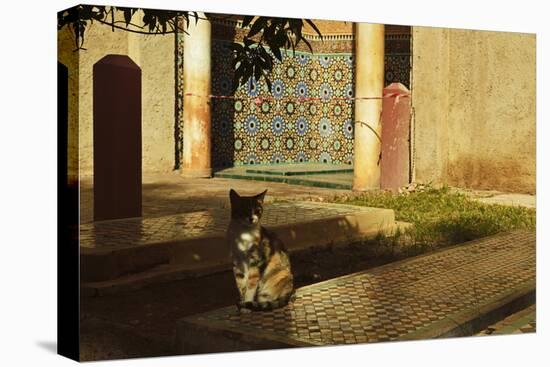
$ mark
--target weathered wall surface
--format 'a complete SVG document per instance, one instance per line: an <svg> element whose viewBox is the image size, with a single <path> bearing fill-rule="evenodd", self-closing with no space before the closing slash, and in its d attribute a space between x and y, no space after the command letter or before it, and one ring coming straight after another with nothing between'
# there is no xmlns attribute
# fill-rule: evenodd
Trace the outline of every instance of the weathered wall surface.
<svg viewBox="0 0 550 367"><path fill-rule="evenodd" d="M69 92L68 97L68 143L67 158L68 178L70 183L76 182L78 178L78 155L79 151L78 147L79 127L78 102L79 79L78 72L78 68L79 56L78 52L73 52L75 45L72 35L69 30L66 28L58 32L58 61L67 67L68 71L68 88Z"/></svg>
<svg viewBox="0 0 550 367"><path fill-rule="evenodd" d="M130 57L135 58L142 71L142 130L143 172L169 172L173 170L175 165L175 147L174 136L175 114L175 35L154 35L148 36L132 34L130 44L137 44L135 53L130 47Z"/></svg>
<svg viewBox="0 0 550 367"><path fill-rule="evenodd" d="M353 22L340 21L324 20L317 19L313 21L316 26L323 35L346 34L351 34L353 31ZM303 31L304 34L312 35L316 35L316 32L309 24L305 23Z"/></svg>
<svg viewBox="0 0 550 367"><path fill-rule="evenodd" d="M75 96L74 100L70 100L69 125L78 126L79 144L80 174L93 175L93 65L107 54L118 54L127 55L140 66L142 73L142 172L168 172L174 168L175 147L173 134L175 119L175 82L174 59L175 35L141 35L119 30L112 31L110 27L95 22L88 27L85 36L85 50L74 52L74 41L67 29L60 31L58 36L59 52L59 60L69 66L70 82L69 96ZM76 146L71 145L70 149L76 150Z"/></svg>
<svg viewBox="0 0 550 367"><path fill-rule="evenodd" d="M524 34L417 27L413 27L413 63L412 102L414 109L414 149L415 181L444 183L454 186L499 190L513 192L535 192L535 133L536 129L535 118L535 35Z"/></svg>

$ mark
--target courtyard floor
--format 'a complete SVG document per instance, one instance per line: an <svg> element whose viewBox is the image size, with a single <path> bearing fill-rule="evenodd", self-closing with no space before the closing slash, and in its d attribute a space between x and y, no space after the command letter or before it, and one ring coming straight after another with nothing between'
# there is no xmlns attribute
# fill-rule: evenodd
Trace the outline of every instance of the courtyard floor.
<svg viewBox="0 0 550 367"><path fill-rule="evenodd" d="M148 217L191 212L214 208L221 209L228 209L229 201L229 191L232 187L239 193L245 195L257 194L268 188L266 202L271 202L276 199L289 200L305 200L322 201L335 196L348 194L350 190L324 188L296 185L290 185L283 183L222 178L200 179L186 179L175 173L143 174L142 194L143 206L143 217ZM84 176L81 180L81 223L88 223L93 221L93 176Z"/></svg>
<svg viewBox="0 0 550 367"><path fill-rule="evenodd" d="M408 262L407 266L386 265L395 270L388 273L378 266L393 262L394 258L376 256L371 253L366 254L356 248L338 248L300 254L292 258L297 287L312 285L310 297L317 296L324 297L328 294L322 291L315 296L315 284L354 272L366 272L362 280L379 290L368 293L368 298L376 299L377 295L396 296L399 302L405 302L406 294L415 295L420 284L427 285L421 290L432 297L441 297L442 305L426 308L426 304L416 300L402 307L402 320L395 320L395 315L391 314L384 296L380 304L370 303L380 324L373 323L369 341L373 336L372 331L379 326L386 330L392 323L400 330L407 330L444 316L442 309L453 311L463 307L456 303L465 302L478 311L486 294L499 299L499 294L508 292L523 280L534 279L534 234L518 234L514 240L499 239L475 245L472 251L455 246L454 255L445 256L445 252L438 252L439 258L421 256ZM136 290L97 297L81 297L81 348L83 360L91 360L170 355L175 352L176 321L185 317L233 305L237 295L235 290L233 277L230 271L208 275L197 279L178 280ZM510 324L523 331L534 328L534 312L527 313L532 317L527 321L525 312L520 311L517 318L512 316L487 327L477 335L511 333ZM351 292L347 300L346 294L334 293L336 308L347 304L358 305L360 293ZM395 334L393 330L385 335L375 336L381 340ZM345 337L350 332L345 331L333 335ZM404 276L413 283L399 281ZM305 303L306 316L305 323L310 309ZM358 322L368 322L368 318L364 320L359 317ZM321 302L320 307L331 306ZM482 280L489 276L489 283ZM434 283L434 276L439 280Z"/></svg>
<svg viewBox="0 0 550 367"><path fill-rule="evenodd" d="M488 320L496 320L533 304L535 287L535 233L521 231L508 234L500 234L372 269L297 289L295 301L284 307L270 312L240 313L232 306L186 318L179 323L177 351L182 354L264 349L303 346L317 346L355 343L422 339L455 336L470 336ZM527 310L526 320L503 321L502 333L517 331L527 322L533 310Z"/></svg>
<svg viewBox="0 0 550 367"><path fill-rule="evenodd" d="M258 181L225 177L216 177L209 179L186 179L175 173L147 173L143 175L143 217L149 217L190 212L213 208L228 209L228 194L230 187L245 195L251 195L269 189L265 201L284 200L298 200L325 201L336 196L347 196L352 195L352 191L348 189L289 184L282 182ZM526 207L531 208L536 208L536 196L527 194L505 193L496 191L480 190L456 189L483 203ZM93 176L82 176L81 181L81 223L88 223L93 221ZM322 174L319 180L326 180L328 176L334 176L335 182L339 180L341 175L343 180L349 181L350 173ZM225 171L229 176L235 171L229 169ZM310 175L314 179L320 175ZM244 170L238 169L238 173Z"/></svg>
<svg viewBox="0 0 550 367"><path fill-rule="evenodd" d="M118 294L114 293L99 297L92 297L82 294L81 311L81 344L83 360L171 355L174 351L174 345L176 320L198 313L216 309L233 304L235 298L234 281L229 271L203 275L198 279L181 279ZM273 220L293 221L303 219L303 215L294 208L294 215L289 216L287 212L293 203L307 201L317 202L312 204L322 205L336 196L348 197L354 195L350 190L332 189L274 182L244 180L225 178L199 179L185 179L175 173L171 174L144 174L143 179L143 221L153 223L164 218L176 218L182 214L193 215L206 211L227 213L229 209L228 190L232 188L245 195L252 195L268 189L266 200L273 207L281 206L281 211ZM293 256L292 260L298 286L304 286L354 272L370 268L396 260L390 256L382 256L350 247L338 249L313 249L309 252ZM83 177L81 187L81 222L85 228L93 226L93 200L92 177ZM482 200L498 197L502 204L527 206L534 205L535 197L529 195L519 200L506 200L511 194L477 191L467 191L473 198ZM167 229L158 228L157 236ZM110 226L109 222L95 224ZM204 231L197 222L197 230ZM106 231L105 238L112 236ZM330 208L331 204L327 204L326 209Z"/></svg>

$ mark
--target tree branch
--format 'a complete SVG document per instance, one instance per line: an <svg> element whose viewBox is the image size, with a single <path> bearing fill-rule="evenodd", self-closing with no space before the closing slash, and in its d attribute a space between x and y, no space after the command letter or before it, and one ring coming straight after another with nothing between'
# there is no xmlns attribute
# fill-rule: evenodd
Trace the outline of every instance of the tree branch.
<svg viewBox="0 0 550 367"><path fill-rule="evenodd" d="M176 33L176 31L156 32L151 32L134 30L130 28L124 27L119 26L114 23L106 22L102 20L98 20L96 19L99 23L114 27L114 28L119 29L130 32L139 34L148 35L168 34L172 34ZM183 31L184 33L188 33L184 30Z"/></svg>

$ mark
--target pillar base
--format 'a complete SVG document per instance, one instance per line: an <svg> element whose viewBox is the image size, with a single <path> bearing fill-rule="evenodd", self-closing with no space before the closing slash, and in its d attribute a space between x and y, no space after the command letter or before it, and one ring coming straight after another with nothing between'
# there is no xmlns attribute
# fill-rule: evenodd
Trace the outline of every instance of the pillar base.
<svg viewBox="0 0 550 367"><path fill-rule="evenodd" d="M211 178L212 176L212 169L210 168L195 169L189 168L182 168L180 173L182 177L191 178Z"/></svg>

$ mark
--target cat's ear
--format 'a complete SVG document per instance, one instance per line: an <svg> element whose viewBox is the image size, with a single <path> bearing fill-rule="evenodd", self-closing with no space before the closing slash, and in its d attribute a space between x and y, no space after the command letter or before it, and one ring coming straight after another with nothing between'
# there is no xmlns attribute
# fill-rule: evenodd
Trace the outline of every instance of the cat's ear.
<svg viewBox="0 0 550 367"><path fill-rule="evenodd" d="M236 191L232 189L231 188L229 194L231 202L233 202L238 199L240 198L240 197Z"/></svg>
<svg viewBox="0 0 550 367"><path fill-rule="evenodd" d="M256 196L256 199L261 202L263 203L265 195L267 192L267 188L266 190Z"/></svg>

